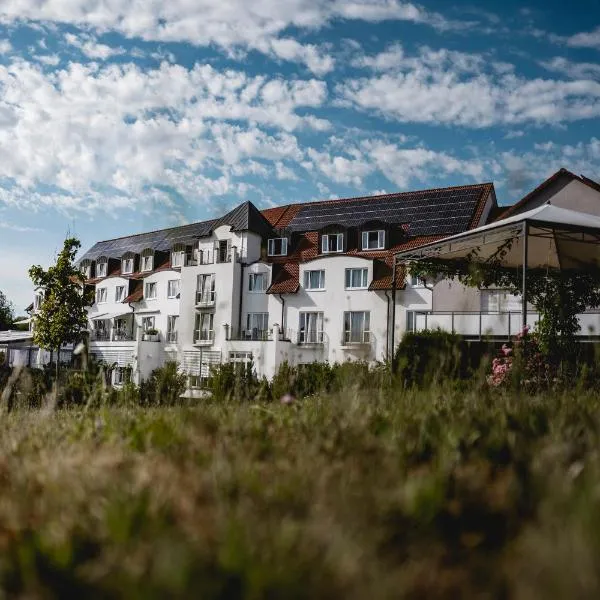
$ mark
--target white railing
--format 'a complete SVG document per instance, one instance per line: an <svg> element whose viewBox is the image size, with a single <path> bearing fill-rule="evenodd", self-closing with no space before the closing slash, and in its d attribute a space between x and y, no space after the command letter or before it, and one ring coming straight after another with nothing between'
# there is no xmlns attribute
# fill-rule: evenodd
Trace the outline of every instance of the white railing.
<svg viewBox="0 0 600 600"><path fill-rule="evenodd" d="M324 344L324 332L315 330L301 330L298 335L298 345L319 345Z"/></svg>
<svg viewBox="0 0 600 600"><path fill-rule="evenodd" d="M214 330L194 330L194 344L212 344L214 340Z"/></svg>
<svg viewBox="0 0 600 600"><path fill-rule="evenodd" d="M513 311L492 313L488 312L448 311L414 311L414 326L412 330L416 332L427 330L441 329L472 339L479 339L487 337L498 337L508 339L517 335L522 330L522 313L518 311ZM600 336L600 312L587 312L577 315L581 326L578 336ZM527 311L527 325L533 327L538 323L539 313Z"/></svg>
<svg viewBox="0 0 600 600"><path fill-rule="evenodd" d="M363 344L370 344L371 340L371 335L370 331L358 330L346 330L343 335L342 344L343 346Z"/></svg>
<svg viewBox="0 0 600 600"><path fill-rule="evenodd" d="M200 290L196 292L196 306L211 306L215 304L216 298L216 292L213 290Z"/></svg>

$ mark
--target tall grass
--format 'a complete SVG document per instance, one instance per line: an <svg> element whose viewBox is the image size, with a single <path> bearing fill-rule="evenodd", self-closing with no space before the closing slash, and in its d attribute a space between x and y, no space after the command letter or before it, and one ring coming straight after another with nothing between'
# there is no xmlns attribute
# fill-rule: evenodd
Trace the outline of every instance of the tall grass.
<svg viewBox="0 0 600 600"><path fill-rule="evenodd" d="M425 389L393 387L368 390L356 384L330 394L318 394L291 404L208 400L195 407L113 407L3 411L0 423L0 584L8 596L37 597L351 598L453 598L458 597L521 598L598 597L600 593L600 453L600 394L595 391L564 391L535 396L493 391L482 385L469 389L437 384Z"/></svg>

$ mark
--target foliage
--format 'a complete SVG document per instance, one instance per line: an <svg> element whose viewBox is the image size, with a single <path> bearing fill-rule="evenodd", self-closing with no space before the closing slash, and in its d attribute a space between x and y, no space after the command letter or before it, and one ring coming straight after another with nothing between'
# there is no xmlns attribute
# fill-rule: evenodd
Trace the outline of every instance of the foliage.
<svg viewBox="0 0 600 600"><path fill-rule="evenodd" d="M142 382L139 394L142 405L151 405L156 406L165 405L169 406L181 403L181 397L186 388L186 374L179 372L177 362L166 362L163 367L155 369L147 380Z"/></svg>
<svg viewBox="0 0 600 600"><path fill-rule="evenodd" d="M82 291L81 275L74 263L77 251L80 247L80 242L75 238L66 238L63 248L58 255L55 264L46 271L39 266L32 266L29 271L30 277L35 286L43 289L44 293L39 312L35 319L35 326L33 336L34 343L47 350L55 350L67 344L80 342L82 331L87 327L87 316L86 307L90 305L91 300L89 292Z"/></svg>
<svg viewBox="0 0 600 600"><path fill-rule="evenodd" d="M600 270L589 267L584 270L527 269L527 299L536 308L540 316L537 326L540 346L548 360L555 363L574 356L573 352L576 345L575 337L580 328L577 315L588 309L598 308L600 304ZM463 260L446 261L435 259L420 261L411 264L411 272L420 277L440 277L457 278L461 283L472 287L487 288L492 286L507 289L516 294L523 294L522 270L501 267L500 262L510 247L511 239L499 248L497 253L485 262L477 262L476 250L473 255Z"/></svg>
<svg viewBox="0 0 600 600"><path fill-rule="evenodd" d="M516 397L506 391L486 389L458 390L446 385L425 389L390 387L385 390L346 388L330 395L316 395L292 406L260 403L204 402L195 407L95 408L48 411L15 410L0 420L0 519L5 531L1 537L0 588L6 597L255 598L534 598L592 598L600 596L600 499L597 492L600 478L599 432L600 394L595 390Z"/></svg>
<svg viewBox="0 0 600 600"><path fill-rule="evenodd" d="M266 379L261 380L257 376L252 363L235 363L230 362L212 367L208 383L208 388L213 399L219 401L226 401L245 402L262 399L266 400L270 399L270 387Z"/></svg>
<svg viewBox="0 0 600 600"><path fill-rule="evenodd" d="M12 303L7 299L4 293L0 290L0 331L6 330L10 329L13 323L14 319L14 312Z"/></svg>

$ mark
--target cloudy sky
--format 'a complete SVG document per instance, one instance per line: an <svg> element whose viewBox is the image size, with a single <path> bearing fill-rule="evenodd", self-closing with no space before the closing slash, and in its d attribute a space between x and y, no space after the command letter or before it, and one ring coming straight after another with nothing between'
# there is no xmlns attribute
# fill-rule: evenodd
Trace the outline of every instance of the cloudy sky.
<svg viewBox="0 0 600 600"><path fill-rule="evenodd" d="M600 6L597 0L474 1L423 0L420 4L390 0L0 0L0 286L20 311L31 301L26 269L33 263L48 264L68 232L77 235L87 248L93 241L212 217L248 198L260 208L297 201L494 180L500 203L511 204L561 165L594 178L600 178Z"/></svg>

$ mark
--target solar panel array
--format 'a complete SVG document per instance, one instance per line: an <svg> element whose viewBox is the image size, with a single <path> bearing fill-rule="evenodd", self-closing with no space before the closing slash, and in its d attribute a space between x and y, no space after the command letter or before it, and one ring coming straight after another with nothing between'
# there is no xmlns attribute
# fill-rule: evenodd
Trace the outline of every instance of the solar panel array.
<svg viewBox="0 0 600 600"><path fill-rule="evenodd" d="M303 205L288 225L289 230L298 232L318 230L326 226L335 224L347 227L358 227L370 221L378 221L397 224L408 223L410 236L425 235L447 235L463 231L468 228L483 190L483 186L476 186L467 188L412 192L383 196L379 198L360 198L338 202L334 201Z"/></svg>

